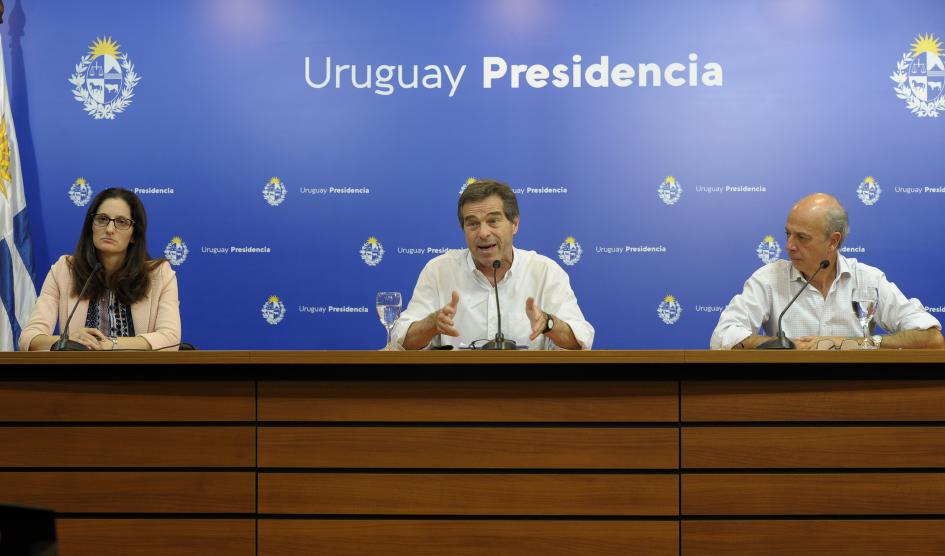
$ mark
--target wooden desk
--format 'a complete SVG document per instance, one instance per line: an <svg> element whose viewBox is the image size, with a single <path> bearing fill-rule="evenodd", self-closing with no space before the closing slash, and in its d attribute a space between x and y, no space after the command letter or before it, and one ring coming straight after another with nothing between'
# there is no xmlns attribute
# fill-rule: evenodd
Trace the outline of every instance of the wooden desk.
<svg viewBox="0 0 945 556"><path fill-rule="evenodd" d="M0 353L0 501L51 507L57 511L62 554L202 555L210 553L276 556L292 554L478 555L509 554L575 555L944 554L945 543L945 352L792 352L619 351L577 352L250 352Z"/></svg>

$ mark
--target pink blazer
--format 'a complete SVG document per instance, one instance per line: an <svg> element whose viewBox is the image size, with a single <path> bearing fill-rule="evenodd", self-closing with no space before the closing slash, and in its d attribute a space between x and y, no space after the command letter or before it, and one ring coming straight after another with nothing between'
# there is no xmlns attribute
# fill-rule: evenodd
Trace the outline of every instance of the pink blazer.
<svg viewBox="0 0 945 556"><path fill-rule="evenodd" d="M152 271L150 288L145 298L131 305L132 320L136 335L145 338L154 349L180 343L181 333L177 278L169 264L165 262ZM25 352L36 335L52 335L57 326L63 326L78 298L72 294L72 276L67 262L70 256L64 254L52 267L45 280L39 297L29 320L21 333L19 340L19 349ZM84 327L89 301L85 299L79 303L69 329L74 330Z"/></svg>

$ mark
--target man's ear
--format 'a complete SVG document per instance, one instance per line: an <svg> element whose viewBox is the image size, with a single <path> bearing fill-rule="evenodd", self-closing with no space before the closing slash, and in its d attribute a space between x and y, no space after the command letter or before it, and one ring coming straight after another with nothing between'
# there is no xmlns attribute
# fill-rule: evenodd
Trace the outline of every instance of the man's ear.
<svg viewBox="0 0 945 556"><path fill-rule="evenodd" d="M840 231L836 231L831 234L830 238L831 242L830 245L833 250L839 250L841 238L842 237Z"/></svg>

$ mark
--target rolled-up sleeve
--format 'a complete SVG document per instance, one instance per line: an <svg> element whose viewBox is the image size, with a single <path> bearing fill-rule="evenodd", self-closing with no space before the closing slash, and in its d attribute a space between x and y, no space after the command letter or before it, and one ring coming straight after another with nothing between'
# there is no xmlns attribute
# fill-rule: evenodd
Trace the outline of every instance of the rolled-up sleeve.
<svg viewBox="0 0 945 556"><path fill-rule="evenodd" d="M916 298L908 299L897 286L886 278L885 274L881 274L877 283L879 298L877 310L877 322L885 330L892 332L897 332L905 330L924 330L932 328L942 329L941 324L937 319L927 312L921 302Z"/></svg>
<svg viewBox="0 0 945 556"><path fill-rule="evenodd" d="M433 270L429 262L421 272L410 300L406 308L395 322L391 332L392 341L397 345L402 346L408 330L413 323L426 317L440 308L439 299L439 294ZM430 345L436 345L440 337L436 335Z"/></svg>
<svg viewBox="0 0 945 556"><path fill-rule="evenodd" d="M712 334L710 341L710 349L730 349L756 332L770 318L771 294L769 289L755 272L744 284L743 292L735 296L720 315L718 323Z"/></svg>
<svg viewBox="0 0 945 556"><path fill-rule="evenodd" d="M542 300L543 310L548 313L552 314L569 325L577 341L583 350L591 350L595 334L595 329L585 318L579 306L575 295L570 285L569 277L565 271L555 264L552 264L549 278L546 282L541 296ZM554 343L548 340L548 348L554 349Z"/></svg>

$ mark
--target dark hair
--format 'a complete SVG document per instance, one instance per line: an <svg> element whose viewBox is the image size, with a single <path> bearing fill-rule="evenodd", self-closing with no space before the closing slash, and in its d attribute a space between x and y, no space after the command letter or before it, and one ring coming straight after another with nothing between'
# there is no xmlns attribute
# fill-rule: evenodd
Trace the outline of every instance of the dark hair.
<svg viewBox="0 0 945 556"><path fill-rule="evenodd" d="M132 234L123 265L106 280L105 272L99 272L90 283L84 299L98 299L107 288L113 290L118 300L125 304L130 305L144 298L150 286L150 273L166 259L152 259L147 251L146 239L147 217L143 204L133 192L120 188L109 188L102 191L92 200L87 211L76 248L70 263L73 282L73 295L79 295L84 284L98 261L98 253L93 243L92 227L94 217L105 200L116 198L124 200L131 208Z"/></svg>
<svg viewBox="0 0 945 556"><path fill-rule="evenodd" d="M468 203L481 201L493 195L499 196L503 203L503 211L505 216L508 220L513 221L519 216L519 210L516 197L514 193L508 185L494 180L477 180L467 186L460 196L458 203L458 217L461 229L464 225L462 210L463 206Z"/></svg>

